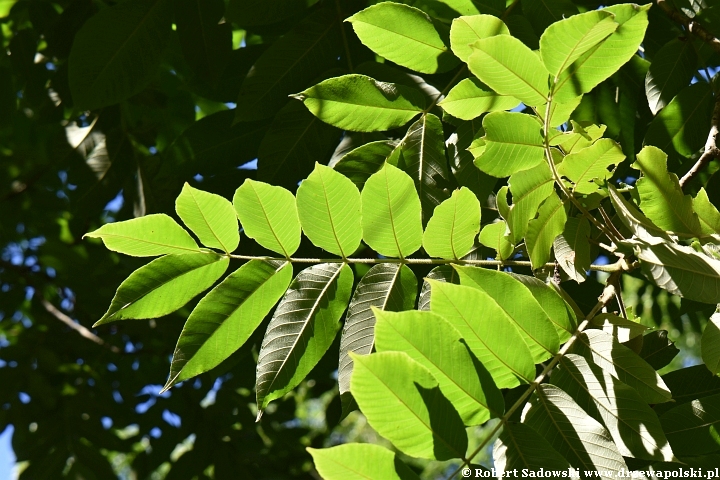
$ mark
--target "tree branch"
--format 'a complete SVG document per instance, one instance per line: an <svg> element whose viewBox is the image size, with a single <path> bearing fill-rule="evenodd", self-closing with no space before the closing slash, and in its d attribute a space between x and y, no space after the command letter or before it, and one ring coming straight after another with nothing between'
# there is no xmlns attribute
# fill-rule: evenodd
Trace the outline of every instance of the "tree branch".
<svg viewBox="0 0 720 480"><path fill-rule="evenodd" d="M677 10L665 0L656 0L657 5L674 21L684 26L686 30L709 45L719 53L720 53L720 40L707 30L699 23Z"/></svg>
<svg viewBox="0 0 720 480"><path fill-rule="evenodd" d="M718 136L720 128L720 94L716 94L714 108L711 123L711 129L705 146L704 151L700 157L690 170L680 179L679 183L681 188L697 176L712 159L720 159L720 149L718 146Z"/></svg>
<svg viewBox="0 0 720 480"><path fill-rule="evenodd" d="M40 301L47 312L60 321L79 333L83 337L97 344L106 348L115 353L120 353L120 350L116 346L108 344L98 336L93 333L85 327L78 323L77 323L71 318L59 310L51 303L43 298Z"/></svg>

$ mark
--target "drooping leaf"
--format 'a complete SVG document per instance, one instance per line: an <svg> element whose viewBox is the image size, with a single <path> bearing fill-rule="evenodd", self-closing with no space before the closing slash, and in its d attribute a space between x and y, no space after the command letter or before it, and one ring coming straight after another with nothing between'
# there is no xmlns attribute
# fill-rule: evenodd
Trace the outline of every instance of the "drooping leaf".
<svg viewBox="0 0 720 480"><path fill-rule="evenodd" d="M720 314L714 313L710 318L702 334L701 343L702 359L708 369L714 374L720 373Z"/></svg>
<svg viewBox="0 0 720 480"><path fill-rule="evenodd" d="M665 243L654 245L643 242L635 242L634 247L636 255L640 261L643 273L656 285L666 290L672 294L681 296L698 302L714 304L720 303L720 261L699 253L689 247Z"/></svg>
<svg viewBox="0 0 720 480"><path fill-rule="evenodd" d="M369 7L348 18L362 43L379 55L397 64L422 73L434 73L446 71L454 67L458 63L434 26L431 18L419 9L404 4L389 2L383 2Z"/></svg>
<svg viewBox="0 0 720 480"><path fill-rule="evenodd" d="M720 395L712 395L678 406L663 414L660 419L664 431L674 451L678 455L694 456L714 453L720 451L720 441L718 437L718 430L720 422Z"/></svg>
<svg viewBox="0 0 720 480"><path fill-rule="evenodd" d="M590 236L590 225L587 219L583 217L572 217L567 219L563 233L557 236L554 241L553 246L556 260L565 273L572 279L579 283L584 282L591 265L590 248L590 244L588 240Z"/></svg>
<svg viewBox="0 0 720 480"><path fill-rule="evenodd" d="M517 172L511 175L508 182L512 196L513 203L508 208L505 218L511 233L512 240L516 243L520 242L526 235L529 221L535 217L542 202L548 198L553 191L554 182L551 171L546 162L541 163L530 169ZM498 204L506 201L506 196L498 195L497 200Z"/></svg>
<svg viewBox="0 0 720 480"><path fill-rule="evenodd" d="M231 203L223 197L194 188L186 183L176 201L176 210L178 215L183 221L197 236L205 246L220 249L227 253L232 253L239 245L239 230L236 214Z"/></svg>
<svg viewBox="0 0 720 480"><path fill-rule="evenodd" d="M489 371L499 388L512 388L524 382L532 382L535 371L533 357L513 322L489 295L478 289L430 280L431 289L431 311L443 317L458 330L473 353Z"/></svg>
<svg viewBox="0 0 720 480"><path fill-rule="evenodd" d="M471 120L478 117L483 113L504 110L509 110L517 106L520 102L517 98L506 95L500 95L491 90L475 78L464 79L451 89L447 96L438 105L451 115L464 120Z"/></svg>
<svg viewBox="0 0 720 480"><path fill-rule="evenodd" d="M577 342L573 345L572 352L585 357L589 363L593 363L634 389L649 404L663 403L671 399L671 393L660 377L651 366L631 350L620 343L617 338L598 330L587 330L579 336Z"/></svg>
<svg viewBox="0 0 720 480"><path fill-rule="evenodd" d="M383 164L387 161L397 166L397 159L392 156L399 156L398 142L391 140L377 140L379 141L370 142L354 149L344 155L335 163L330 166L347 177L361 190L364 186L368 178L382 168Z"/></svg>
<svg viewBox="0 0 720 480"><path fill-rule="evenodd" d="M547 101L548 89L548 72L538 56L534 53L518 39L509 35L497 35L479 40L472 45L473 52L467 60L470 71L484 83L499 94L512 96L529 105L536 106L544 105Z"/></svg>
<svg viewBox="0 0 720 480"><path fill-rule="evenodd" d="M584 358L574 354L568 354L561 361L558 368L554 371L551 382L570 395L582 409L605 426L610 433L617 448L623 456L651 460L674 461L675 457L656 415L643 398L633 389L598 367L587 362Z"/></svg>
<svg viewBox="0 0 720 480"><path fill-rule="evenodd" d="M530 291L546 313L553 324L559 337L560 343L566 342L575 331L578 323L577 317L574 311L554 288L546 284L536 277L518 274L510 272L509 275L524 284Z"/></svg>
<svg viewBox="0 0 720 480"><path fill-rule="evenodd" d="M382 255L392 257L407 257L416 251L422 243L421 205L412 180L407 174L395 167L386 163L381 170L371 176L367 181L361 194L363 239L369 246Z"/></svg>
<svg viewBox="0 0 720 480"><path fill-rule="evenodd" d="M442 123L439 118L431 114L423 114L408 130L406 135L401 144L402 158L402 167L410 176L413 180L422 205L423 217L423 226L427 223L434 209L450 196L447 190L450 176L448 171Z"/></svg>
<svg viewBox="0 0 720 480"><path fill-rule="evenodd" d="M656 225L662 229L674 232L694 235L699 235L701 230L699 220L692 207L692 198L688 195L684 195L676 175L667 171L667 155L656 147L646 146L637 154L636 161L632 166L642 171L643 175L637 182L637 188L640 198L640 207L645 215Z"/></svg>
<svg viewBox="0 0 720 480"><path fill-rule="evenodd" d="M170 217L164 214L153 214L125 221L106 224L94 231L84 235L84 237L101 238L108 249L128 255L142 257L169 254L178 254L199 252L198 246L189 234Z"/></svg>
<svg viewBox="0 0 720 480"><path fill-rule="evenodd" d="M551 248L556 237L564 231L565 224L567 217L564 204L554 192L539 208L537 218L530 220L525 239L529 257L534 268L539 268L549 260Z"/></svg>
<svg viewBox="0 0 720 480"><path fill-rule="evenodd" d="M430 311L431 291L431 284L429 280L459 284L459 276L453 267L449 265L442 265L434 268L429 272L423 280L423 283L418 301L418 305L417 309L421 311Z"/></svg>
<svg viewBox="0 0 720 480"><path fill-rule="evenodd" d="M451 197L436 207L431 218L428 223L423 236L423 246L429 256L449 259L459 259L466 255L472 248L476 237L480 230L480 205L474 194L468 189L464 187L459 190L454 191Z"/></svg>
<svg viewBox="0 0 720 480"><path fill-rule="evenodd" d="M689 157L702 148L708 136L713 104L713 90L710 84L703 82L699 82L680 91L657 115L648 128L643 142L647 145L653 145L665 152L672 152L673 150L683 157Z"/></svg>
<svg viewBox="0 0 720 480"><path fill-rule="evenodd" d="M287 262L252 260L228 276L200 301L189 317L180 335L172 360L169 377L164 389L168 389L177 383L207 371L217 366L245 343L286 290L292 278L292 266Z"/></svg>
<svg viewBox="0 0 720 480"><path fill-rule="evenodd" d="M668 332L664 330L658 330L649 333L643 336L643 344L639 355L655 369L658 370L668 365L679 352L673 341L668 338ZM677 401L675 393L673 391L673 400Z"/></svg>
<svg viewBox="0 0 720 480"><path fill-rule="evenodd" d="M502 220L491 224L485 225L482 229L479 236L479 242L483 245L495 249L497 253L497 257L502 260L509 259L515 249L514 245L510 239L508 227L507 223Z"/></svg>
<svg viewBox="0 0 720 480"><path fill-rule="evenodd" d="M414 273L407 266L396 263L384 263L373 266L361 279L350 302L341 338L338 377L339 388L341 395L350 391L350 382L353 365L349 352L361 355L371 354L375 344L375 338L374 331L376 319L372 311L372 307L387 311L396 312L413 309L417 293L417 280Z"/></svg>
<svg viewBox="0 0 720 480"><path fill-rule="evenodd" d="M315 245L327 251L344 258L349 256L359 247L362 236L360 194L356 186L347 178L331 168L317 163L314 172L303 181L298 189L296 198L299 218L304 232Z"/></svg>
<svg viewBox="0 0 720 480"><path fill-rule="evenodd" d="M316 468L324 480L363 480L375 478L380 478L390 480L419 480L418 476L408 467L391 451L379 445L364 443L350 443L322 449L308 448L307 450L313 458Z"/></svg>
<svg viewBox="0 0 720 480"><path fill-rule="evenodd" d="M75 36L68 62L70 87L75 106L84 110L95 109L120 102L143 90L159 66L162 54L171 32L172 9L169 0L130 0L102 10L87 21Z"/></svg>
<svg viewBox="0 0 720 480"><path fill-rule="evenodd" d="M557 352L559 348L559 340L556 332L546 313L527 288L523 284L504 272L476 267L462 266L454 266L460 277L460 284L478 289L489 295L490 298L514 323L533 356L535 363L540 363L546 360Z"/></svg>
<svg viewBox="0 0 720 480"><path fill-rule="evenodd" d="M382 352L371 355L351 355L355 365L351 383L351 391L368 422L379 434L391 441L397 449L410 456L441 460L464 457L467 447L467 438L462 420L448 399L441 393L438 382L428 369L413 360L405 352Z"/></svg>
<svg viewBox="0 0 720 480"><path fill-rule="evenodd" d="M402 126L422 111L425 105L425 100L421 92L407 86L377 81L364 75L352 74L326 80L296 95L313 114L325 122L345 130L366 132L383 131Z"/></svg>
<svg viewBox="0 0 720 480"><path fill-rule="evenodd" d="M614 479L621 470L628 468L613 442L611 435L601 424L587 414L567 393L553 385L542 384L537 387L536 394L529 401L530 408L523 411L523 423L531 427L537 432L558 452L574 466L589 471L596 471L600 473L599 478Z"/></svg>
<svg viewBox="0 0 720 480"><path fill-rule="evenodd" d="M332 150L337 144L340 134L339 130L323 122L312 114L299 102L292 100L278 112L259 146L258 153L258 180L291 189L297 185L297 180L306 177L312 170L315 163L329 157Z"/></svg>
<svg viewBox="0 0 720 480"><path fill-rule="evenodd" d="M570 463L554 449L531 427L522 423L507 422L493 448L493 454L494 464L499 476L508 476L515 472L535 472L543 470L568 471L571 467Z"/></svg>
<svg viewBox="0 0 720 480"><path fill-rule="evenodd" d="M618 165L626 158L619 145L611 139L600 139L592 145L577 152L567 155L558 166L558 172L574 183L573 192L585 195L599 191L599 185L594 182L596 178L601 182L609 178L612 174L609 168Z"/></svg>
<svg viewBox="0 0 720 480"><path fill-rule="evenodd" d="M560 20L552 24L545 30L540 39L540 55L550 75L556 78L580 57L589 50L599 44L617 29L618 25L613 19L613 15L607 11L601 10L593 10L588 12Z"/></svg>
<svg viewBox="0 0 720 480"><path fill-rule="evenodd" d="M119 320L157 318L172 313L184 305L197 295L211 286L225 271L229 263L229 258L210 253L197 253L193 254L167 255L156 259L132 273L119 287L108 310L94 327Z"/></svg>
<svg viewBox="0 0 720 480"><path fill-rule="evenodd" d="M720 234L720 213L710 200L706 191L705 188L701 188L695 198L693 198L692 205L693 210L697 215L700 222L700 227L703 234L711 235Z"/></svg>
<svg viewBox="0 0 720 480"><path fill-rule="evenodd" d="M258 410L258 420L270 401L281 397L299 384L323 356L332 343L340 326L339 320L345 310L350 297L353 280L353 273L349 266L343 263L328 264L315 265L304 270L294 279L276 309L267 329L258 357L256 391Z"/></svg>
<svg viewBox="0 0 720 480"><path fill-rule="evenodd" d="M505 24L497 17L492 15L482 14L480 15L462 16L453 20L450 31L450 41L452 50L455 55L463 61L467 62L469 57L472 53L471 45L481 39L497 35L505 34L509 35L510 32Z"/></svg>
<svg viewBox="0 0 720 480"><path fill-rule="evenodd" d="M236 190L232 201L243 229L247 236L256 240L259 244L268 249L288 257L296 251L300 243L301 226L298 217L295 198L287 189L248 179Z"/></svg>
<svg viewBox="0 0 720 480"><path fill-rule="evenodd" d="M558 80L553 87L553 98L558 101L565 102L589 91L616 72L623 65L630 60L637 51L644 38L648 22L647 12L650 7L631 4L621 4L604 8L603 11L613 13L615 22L619 25L615 31L601 43L587 51L559 76Z"/></svg>
<svg viewBox="0 0 720 480"><path fill-rule="evenodd" d="M409 311L398 313L376 312L378 320L376 326L376 343L378 352L389 351L405 352L413 359L428 369L438 382L440 390L458 412L466 426L479 425L494 417L501 417L504 409L504 402L501 392L495 385L490 375L480 362L475 360L464 343L460 334L453 326L441 317L430 312Z"/></svg>
<svg viewBox="0 0 720 480"><path fill-rule="evenodd" d="M486 146L482 154L476 158L475 165L481 170L493 176L500 177L508 176L519 171L526 170L536 166L544 160L543 138L541 134L541 127L536 118L526 114L505 112L500 111L488 114L483 121L483 127L486 133L484 138Z"/></svg>
<svg viewBox="0 0 720 480"><path fill-rule="evenodd" d="M666 44L653 56L653 60L650 64L645 81L645 91L651 111L656 114L670 102L684 87L688 86L692 77L696 73L697 59L695 49L689 39L674 39Z"/></svg>
<svg viewBox="0 0 720 480"><path fill-rule="evenodd" d="M240 87L236 111L236 121L252 121L270 118L274 115L286 104L288 95L295 93L311 84L320 72L339 66L338 56L343 52L339 19L335 8L320 8L304 19L289 32L273 43L255 63Z"/></svg>

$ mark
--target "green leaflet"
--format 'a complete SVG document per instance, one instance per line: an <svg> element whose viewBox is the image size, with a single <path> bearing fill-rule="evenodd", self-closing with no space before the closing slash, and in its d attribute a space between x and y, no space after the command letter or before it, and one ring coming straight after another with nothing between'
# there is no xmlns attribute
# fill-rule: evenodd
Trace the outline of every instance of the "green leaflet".
<svg viewBox="0 0 720 480"><path fill-rule="evenodd" d="M525 238L527 250L532 264L535 269L542 267L550 258L550 252L555 238L563 232L567 218L564 204L554 192L540 207L537 218L530 220Z"/></svg>
<svg viewBox="0 0 720 480"><path fill-rule="evenodd" d="M567 155L558 166L558 172L570 180L575 184L572 189L575 193L586 195L596 192L600 189L598 184L594 182L595 178L601 181L608 179L612 174L608 167L619 165L626 157L617 143L609 139L600 139L592 145L577 152Z"/></svg>
<svg viewBox="0 0 720 480"><path fill-rule="evenodd" d="M582 100L584 96L579 96L564 103L553 101L550 107L550 116L549 127L554 128L559 126L567 122ZM546 110L546 108L542 107L535 110L539 118L544 121ZM551 138L551 145L555 145L554 140ZM570 153L571 149L566 149L566 153ZM564 134L568 136L573 134Z"/></svg>
<svg viewBox="0 0 720 480"><path fill-rule="evenodd" d="M559 346L559 338L546 313L527 288L523 284L504 272L475 267L454 266L459 275L461 285L478 289L487 294L490 298L514 323L533 356L534 363L541 363L557 353Z"/></svg>
<svg viewBox="0 0 720 480"><path fill-rule="evenodd" d="M447 190L449 183L450 174L447 167L443 129L440 119L432 114L423 114L408 130L400 145L402 154L400 166L413 180L422 206L423 226L427 223L435 208L450 196Z"/></svg>
<svg viewBox="0 0 720 480"><path fill-rule="evenodd" d="M169 377L164 389L168 389L177 383L210 370L218 365L245 343L286 290L292 278L292 265L287 262L252 260L228 276L201 300L190 315L180 335L172 360Z"/></svg>
<svg viewBox="0 0 720 480"><path fill-rule="evenodd" d="M720 261L699 253L690 247L667 243L662 243L654 245L640 241L628 243L633 247L641 265L642 270L646 277L655 284L671 293L699 302L713 304L720 303Z"/></svg>
<svg viewBox="0 0 720 480"><path fill-rule="evenodd" d="M459 278L457 273L451 265L441 265L432 269L423 280L423 282L418 302L417 310L422 311L430 311L431 289L431 284L429 280L459 284Z"/></svg>
<svg viewBox="0 0 720 480"><path fill-rule="evenodd" d="M287 102L287 96L311 85L319 74L336 66L338 55L342 54L341 26L335 8L324 7L317 10L306 17L292 29L272 44L252 66L252 73L244 79L238 96L235 121L255 121L273 117Z"/></svg>
<svg viewBox="0 0 720 480"><path fill-rule="evenodd" d="M649 328L629 319L608 313L603 313L595 316L591 321L591 324L601 330L615 338L619 342L624 343L645 333ZM642 353L638 355L644 359ZM667 340L664 345L667 346Z"/></svg>
<svg viewBox="0 0 720 480"><path fill-rule="evenodd" d="M469 57L473 52L471 45L480 39L503 34L509 35L510 33L506 25L498 17L491 15L473 15L471 16L462 16L453 20L450 31L450 41L452 50L455 55L463 61L467 62Z"/></svg>
<svg viewBox="0 0 720 480"><path fill-rule="evenodd" d="M688 86L696 70L698 58L691 41L685 38L672 40L666 44L655 54L647 72L645 83L645 91L651 112L655 115L671 101L684 87Z"/></svg>
<svg viewBox="0 0 720 480"><path fill-rule="evenodd" d="M673 341L668 338L668 332L664 330L658 330L649 333L643 336L642 348L639 355L656 370L660 370L671 362L679 352ZM672 392L672 387L664 376L663 379ZM673 391L673 400L677 403L677 394Z"/></svg>
<svg viewBox="0 0 720 480"><path fill-rule="evenodd" d="M485 149L475 160L475 165L481 170L495 177L504 177L520 171L529 169L536 166L544 160L544 147L541 126L535 117L525 114L499 111L488 114L483 120L483 127L486 133L484 138L486 145Z"/></svg>
<svg viewBox="0 0 720 480"><path fill-rule="evenodd" d="M674 452L678 455L696 456L720 451L720 445L717 438L720 421L720 395L712 395L680 405L665 413L660 417L660 421Z"/></svg>
<svg viewBox="0 0 720 480"><path fill-rule="evenodd" d="M720 393L720 378L708 370L705 365L701 364L673 371L663 375L663 379L673 393L674 403L667 403L656 406L656 411L661 415L675 407L692 401L692 400L718 394Z"/></svg>
<svg viewBox="0 0 720 480"><path fill-rule="evenodd" d="M567 132L555 136L550 139L550 146L560 145L567 154L576 152L582 149L589 147L593 142L602 137L606 129L606 125L597 125L591 124L584 127L573 120L569 120L573 128L571 132ZM581 99L583 97L575 97Z"/></svg>
<svg viewBox="0 0 720 480"><path fill-rule="evenodd" d="M434 73L446 71L457 65L457 60L451 53L434 26L431 18L419 9L407 5L390 2L383 2L364 9L347 19L352 25L362 43L379 55L397 64L422 73Z"/></svg>
<svg viewBox="0 0 720 480"><path fill-rule="evenodd" d="M119 287L107 312L93 326L97 326L119 320L157 318L174 312L200 293L210 287L226 270L229 262L229 258L210 253L194 253L196 254L168 255L156 259L132 273Z"/></svg>
<svg viewBox="0 0 720 480"><path fill-rule="evenodd" d="M351 383L351 391L368 422L379 434L391 441L397 449L410 456L438 460L446 460L463 457L467 449L467 437L462 420L448 399L442 394L438 383L429 370L412 359L405 352L383 352L370 355L351 355L355 365Z"/></svg>
<svg viewBox="0 0 720 480"><path fill-rule="evenodd" d="M637 181L637 188L640 198L640 207L645 215L656 225L662 229L682 234L689 234L693 236L701 234L700 222L692 207L692 198L688 195L684 195L676 175L667 171L667 155L655 147L645 146L637 156L633 167L641 171L644 175Z"/></svg>
<svg viewBox="0 0 720 480"><path fill-rule="evenodd" d="M322 449L307 448L313 459L316 468L324 480L361 480L372 479L403 480L419 480L419 478L412 470L399 460L393 452L381 446L367 443L350 443Z"/></svg>
<svg viewBox="0 0 720 480"><path fill-rule="evenodd" d="M257 155L258 159L257 179L277 186L281 186L292 190L297 186L297 180L306 177L312 170L317 160L329 154L337 144L340 133L338 129L323 122L307 110L303 104L290 99L287 104L278 112L259 146Z"/></svg>
<svg viewBox="0 0 720 480"><path fill-rule="evenodd" d="M455 190L451 197L436 207L431 218L428 223L423 236L423 247L429 256L450 259L459 259L465 256L473 247L475 238L480 230L480 222L481 214L480 205L476 197L469 189L463 187L459 190Z"/></svg>
<svg viewBox="0 0 720 480"><path fill-rule="evenodd" d="M362 239L360 194L356 186L347 178L333 169L316 163L314 171L303 181L298 189L296 199L299 219L304 232L315 245L327 251L345 258L352 254L359 246Z"/></svg>
<svg viewBox="0 0 720 480"><path fill-rule="evenodd" d="M443 317L458 330L472 352L488 370L499 388L511 388L523 383L533 381L535 372L533 357L513 322L502 309L488 294L478 289L431 280L427 280L431 287L431 311Z"/></svg>
<svg viewBox="0 0 720 480"><path fill-rule="evenodd" d="M540 38L540 55L550 75L556 78L581 56L604 40L618 28L618 24L613 21L614 16L607 11L599 10L595 10L572 16L554 23L547 28Z"/></svg>
<svg viewBox="0 0 720 480"><path fill-rule="evenodd" d="M714 313L710 318L703 332L701 340L701 349L703 361L708 369L715 375L720 372L720 314Z"/></svg>
<svg viewBox="0 0 720 480"><path fill-rule="evenodd" d="M612 184L608 184L608 193L614 208L620 219L625 225L635 236L641 240L654 243L656 238L660 238L667 241L671 241L666 232L658 227L651 221L630 202L625 199L615 188Z"/></svg>
<svg viewBox="0 0 720 480"><path fill-rule="evenodd" d="M579 283L585 282L586 272L589 271L591 263L589 238L590 236L590 225L588 220L583 217L572 217L567 219L563 233L556 237L553 244L554 252L556 260L565 273L572 279Z"/></svg>
<svg viewBox="0 0 720 480"><path fill-rule="evenodd" d="M176 201L176 210L178 215L200 240L205 246L222 250L227 253L232 253L239 245L239 230L236 214L231 203L223 197L196 189L186 183Z"/></svg>
<svg viewBox="0 0 720 480"><path fill-rule="evenodd" d="M484 135L480 119L475 119L461 124L446 142L451 171L457 183L470 189L481 200L481 204L486 202L494 188L497 179L488 175L475 167L473 154L468 150L475 137Z"/></svg>
<svg viewBox="0 0 720 480"><path fill-rule="evenodd" d="M671 393L655 370L630 349L623 345L615 338L609 334L596 330L587 330L578 337L578 341L573 345L572 352L583 356L590 362L600 367L627 385L635 389L646 402L652 404L663 403L671 400Z"/></svg>
<svg viewBox="0 0 720 480"><path fill-rule="evenodd" d="M362 145L350 151L340 158L335 164L330 164L333 168L347 177L361 190L370 176L380 170L386 161L397 166L397 158L392 158L399 155L400 149L397 148L398 144L397 141L387 140L381 140Z"/></svg>
<svg viewBox="0 0 720 480"><path fill-rule="evenodd" d="M128 255L142 257L169 254L186 254L200 251L197 245L187 232L170 217L164 214L153 214L125 221L106 224L94 231L84 235L84 237L101 238L108 249Z"/></svg>
<svg viewBox="0 0 720 480"><path fill-rule="evenodd" d="M376 311L377 321L375 328L376 346L378 352L389 351L405 352L414 360L428 369L438 382L440 390L458 412L466 426L481 425L491 418L502 416L504 409L504 401L501 393L484 367L470 352L462 340L460 333L449 323L441 317L431 312L410 311L398 313Z"/></svg>
<svg viewBox="0 0 720 480"><path fill-rule="evenodd" d="M720 213L714 205L710 201L705 188L701 188L695 198L693 198L692 205L693 210L697 215L700 223L701 233L708 235L713 235L720 234Z"/></svg>
<svg viewBox="0 0 720 480"><path fill-rule="evenodd" d="M82 110L92 110L117 103L142 91L149 82L159 66L163 52L171 33L172 7L168 0L131 0L103 10L85 22L75 36L69 59L69 83L75 105Z"/></svg>
<svg viewBox="0 0 720 480"><path fill-rule="evenodd" d="M541 469L567 472L571 467L570 463L555 450L531 427L522 423L507 422L504 427L501 434L494 444L493 453L494 464L500 477L511 476L513 472L536 472Z"/></svg>
<svg viewBox="0 0 720 480"><path fill-rule="evenodd" d="M382 255L390 257L407 257L419 249L422 243L421 204L411 178L407 174L395 167L386 163L381 170L371 176L367 181L361 194L363 239L369 246Z"/></svg>
<svg viewBox="0 0 720 480"><path fill-rule="evenodd" d="M553 88L553 99L562 102L566 102L575 97L588 92L613 74L637 52L639 46L643 40L648 23L647 12L650 6L640 6L632 4L622 4L605 7L602 11L614 14L614 21L619 25L615 31L601 43L587 51L570 65L559 77Z"/></svg>
<svg viewBox="0 0 720 480"><path fill-rule="evenodd" d="M529 105L536 106L544 105L547 101L548 89L548 72L538 56L534 53L518 39L509 35L498 35L479 40L472 45L473 52L467 60L470 71L483 82L499 94L512 96Z"/></svg>
<svg viewBox="0 0 720 480"><path fill-rule="evenodd" d="M605 426L610 433L619 452L624 456L650 460L672 461L676 460L658 419L653 411L634 389L624 384L608 373L596 366L588 363L584 358L574 354L568 354L561 361L558 368L553 372L552 383L571 396L582 409Z"/></svg>
<svg viewBox="0 0 720 480"><path fill-rule="evenodd" d="M712 115L713 103L713 90L710 84L703 82L699 82L683 89L662 109L651 123L646 133L644 141L645 145L653 145L666 152L672 152L673 149L683 157L689 157L698 151L704 145L708 135L708 128Z"/></svg>
<svg viewBox="0 0 720 480"><path fill-rule="evenodd" d="M448 94L438 105L451 115L464 120L471 120L478 117L483 113L504 110L509 110L517 106L520 102L517 98L506 95L500 95L491 90L475 78L466 78L453 87Z"/></svg>
<svg viewBox="0 0 720 480"><path fill-rule="evenodd" d="M497 253L497 258L504 260L510 258L514 250L514 245L510 239L508 227L506 222L502 220L491 224L483 226L479 236L479 242L488 247L495 249Z"/></svg>
<svg viewBox="0 0 720 480"><path fill-rule="evenodd" d="M507 207L507 213L504 215L511 233L512 242L519 243L527 234L528 222L536 216L539 207L553 192L554 181L549 167L545 161L532 168L512 174L508 181L512 195L513 204ZM497 200L498 204L506 204L507 195L498 195Z"/></svg>
<svg viewBox="0 0 720 480"><path fill-rule="evenodd" d="M599 471L599 477L608 480L614 479L621 470L628 468L613 442L609 432L601 424L591 417L564 391L552 385L542 384L537 387L536 394L529 399L530 407L523 411L523 423L534 429L558 452L573 465L582 469Z"/></svg>
<svg viewBox="0 0 720 480"><path fill-rule="evenodd" d="M281 397L299 384L323 356L332 343L340 326L339 320L346 308L351 292L353 280L353 272L346 263L318 264L303 270L293 281L277 307L266 331L258 357L256 387L256 391L259 419L270 401Z"/></svg>
<svg viewBox="0 0 720 480"><path fill-rule="evenodd" d="M576 315L572 309L555 289L534 277L510 272L509 275L524 284L530 291L546 313L553 324L559 337L560 343L566 342L575 331L577 327L578 321Z"/></svg>
<svg viewBox="0 0 720 480"><path fill-rule="evenodd" d="M417 280L415 275L409 267L396 263L384 263L373 266L363 277L358 284L349 305L341 337L338 376L339 390L341 395L350 391L350 382L353 364L349 352L365 355L372 353L375 342L374 330L376 319L371 307L389 311L396 311L413 310L417 294Z"/></svg>
<svg viewBox="0 0 720 480"><path fill-rule="evenodd" d="M421 92L403 85L380 82L364 75L352 74L326 80L296 95L313 114L325 122L345 130L366 132L383 131L403 126L425 108L425 99Z"/></svg>
<svg viewBox="0 0 720 480"><path fill-rule="evenodd" d="M286 189L247 179L236 191L232 200L238 217L247 236L256 240L259 244L268 249L288 257L296 251L300 243L301 229L294 196Z"/></svg>

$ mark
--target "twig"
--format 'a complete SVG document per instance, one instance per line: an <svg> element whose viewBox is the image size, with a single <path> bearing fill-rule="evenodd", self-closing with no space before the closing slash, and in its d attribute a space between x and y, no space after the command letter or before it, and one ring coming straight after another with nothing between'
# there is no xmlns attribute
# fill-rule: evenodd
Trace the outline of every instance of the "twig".
<svg viewBox="0 0 720 480"><path fill-rule="evenodd" d="M93 333L85 327L78 323L77 323L71 318L59 310L50 302L43 298L40 300L45 310L57 319L62 322L85 338L97 344L106 348L115 353L120 353L120 350L116 346L107 344L103 339Z"/></svg>
<svg viewBox="0 0 720 480"><path fill-rule="evenodd" d="M615 295L615 281L622 273L621 269L611 275L608 279L605 287L596 305L577 328L573 335L564 345L547 366L543 370L524 393L503 416L481 444L469 455L467 460L462 463L448 478L451 479L457 475L481 451L494 436L505 424L515 411L523 405L525 401L532 393L538 387L548 374L560 361L567 353L579 336L588 325L590 321Z"/></svg>
<svg viewBox="0 0 720 480"><path fill-rule="evenodd" d="M684 26L686 30L709 45L719 53L720 53L720 40L707 30L699 23L677 10L665 0L656 0L657 5L674 21Z"/></svg>
<svg viewBox="0 0 720 480"><path fill-rule="evenodd" d="M720 149L717 144L720 125L720 95L716 95L712 118L710 132L703 153L693 166L679 181L680 187L682 188L702 171L705 166L714 158L720 159Z"/></svg>

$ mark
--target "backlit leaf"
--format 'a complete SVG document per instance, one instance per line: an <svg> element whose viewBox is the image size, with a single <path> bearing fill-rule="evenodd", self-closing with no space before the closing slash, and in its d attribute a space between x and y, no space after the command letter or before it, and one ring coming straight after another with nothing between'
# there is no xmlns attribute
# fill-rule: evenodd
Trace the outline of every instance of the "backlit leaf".
<svg viewBox="0 0 720 480"><path fill-rule="evenodd" d="M176 201L176 211L185 224L193 231L205 246L220 249L228 253L234 252L239 243L239 229L236 214L231 203L223 197L194 188L186 183Z"/></svg>
<svg viewBox="0 0 720 480"><path fill-rule="evenodd" d="M720 314L714 313L710 318L703 332L701 343L702 359L708 369L714 374L720 373Z"/></svg>
<svg viewBox="0 0 720 480"><path fill-rule="evenodd" d="M453 20L450 31L450 41L452 50L455 55L463 61L467 62L469 57L472 53L471 45L481 39L502 34L510 34L506 25L497 17L492 15L482 14L483 15L462 16Z"/></svg>
<svg viewBox="0 0 720 480"><path fill-rule="evenodd" d="M536 166L544 160L543 138L541 134L541 124L532 116L520 113L500 112L494 112L487 115L483 121L483 127L486 133L484 138L486 146L482 154L476 158L475 165L481 170L493 176L500 177L508 176L519 171L526 170Z"/></svg>
<svg viewBox="0 0 720 480"><path fill-rule="evenodd" d="M625 156L617 143L610 139L600 139L591 146L566 156L558 167L558 172L574 183L573 192L585 195L593 193L599 190L599 185L592 180L598 179L601 183L613 174L609 169L617 165L624 160Z"/></svg>
<svg viewBox="0 0 720 480"><path fill-rule="evenodd" d="M482 113L504 110L509 110L517 106L520 102L517 98L506 95L499 95L485 86L478 80L474 78L467 78L460 82L451 89L446 98L441 101L438 105L451 115L464 120L469 120L479 117Z"/></svg>
<svg viewBox="0 0 720 480"><path fill-rule="evenodd" d="M423 246L429 256L450 259L459 259L466 255L472 248L476 237L480 229L480 205L474 194L468 189L464 187L459 190L454 191L451 197L436 207L423 235Z"/></svg>
<svg viewBox="0 0 720 480"><path fill-rule="evenodd" d="M585 279L591 265L589 235L590 237L590 225L587 219L582 217L572 217L567 219L563 233L557 236L554 241L553 246L556 260L560 266L567 275L578 283L582 283Z"/></svg>
<svg viewBox="0 0 720 480"><path fill-rule="evenodd" d="M380 478L390 480L419 480L419 478L412 470L399 460L393 452L381 446L367 443L351 443L320 449L311 448L307 449L314 461L315 467L324 480L365 480L369 478Z"/></svg>
<svg viewBox="0 0 720 480"><path fill-rule="evenodd" d="M655 114L670 103L673 98L685 87L689 85L691 79L696 72L697 56L691 40L683 38L683 39L674 39L666 44L653 56L653 60L650 64L645 80L645 91L651 111Z"/></svg>
<svg viewBox="0 0 720 480"><path fill-rule="evenodd" d="M567 218L564 204L554 192L540 207L538 213L538 217L529 222L525 239L528 252L533 268L539 268L545 264L550 258L550 252L555 238L563 232Z"/></svg>

